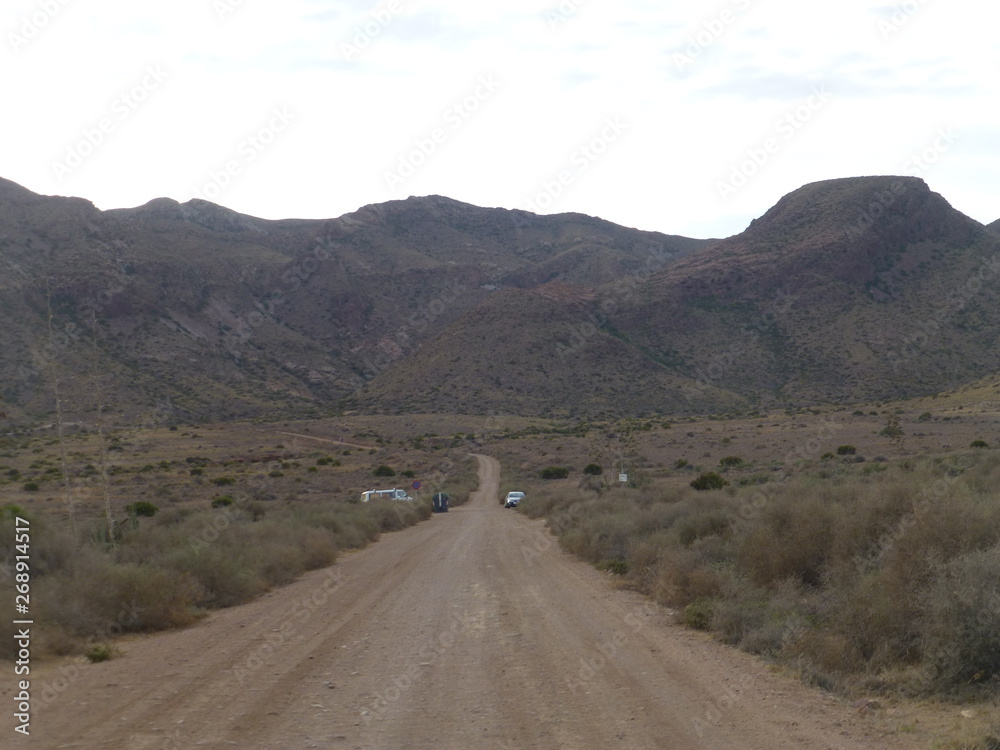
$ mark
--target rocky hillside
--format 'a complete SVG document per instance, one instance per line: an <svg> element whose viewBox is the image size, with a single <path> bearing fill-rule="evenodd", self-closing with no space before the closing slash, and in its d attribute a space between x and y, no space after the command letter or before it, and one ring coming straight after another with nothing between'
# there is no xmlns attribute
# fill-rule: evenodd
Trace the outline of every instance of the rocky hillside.
<svg viewBox="0 0 1000 750"><path fill-rule="evenodd" d="M330 410L365 382L419 354L424 343L500 292L529 289L557 280L594 287L673 262L709 243L629 229L583 215L537 216L525 212L480 208L437 196L374 205L330 221L267 221L241 215L203 201L156 200L136 209L101 212L86 200L40 196L0 179L0 307L8 324L0 332L3 413L14 419L51 418L58 396L64 419L90 419L99 406L121 420L221 419L290 410Z"/></svg>
<svg viewBox="0 0 1000 750"><path fill-rule="evenodd" d="M475 207L442 197L415 198L370 206L331 221L265 221L201 201L157 200L139 208L101 212L86 200L40 196L0 180L0 274L2 413L14 421L52 419L57 401L64 420L91 422L99 407L120 421L148 423L346 410L458 412L571 416L692 413L897 398L951 389L1000 371L1000 235L956 211L919 178L866 177L815 182L787 195L740 234L723 240L696 240L629 229L583 215L537 216L526 212Z"/></svg>
<svg viewBox="0 0 1000 750"><path fill-rule="evenodd" d="M412 404L422 409L523 409L533 398L553 413L582 415L613 410L660 412L784 406L894 398L932 393L959 385L1000 369L997 335L1000 330L1000 241L988 229L958 212L917 178L874 177L833 180L807 185L782 199L744 232L655 271L630 275L598 288L576 287L576 293L546 298L542 287L524 295L495 298L482 314L457 321L424 349L438 365L432 386L419 363L395 368L375 380L359 394L358 405L365 408Z"/></svg>

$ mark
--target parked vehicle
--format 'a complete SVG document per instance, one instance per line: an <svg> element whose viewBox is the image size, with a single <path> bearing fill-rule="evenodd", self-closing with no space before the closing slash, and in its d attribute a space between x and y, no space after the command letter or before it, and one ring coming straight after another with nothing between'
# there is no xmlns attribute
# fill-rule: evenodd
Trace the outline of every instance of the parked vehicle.
<svg viewBox="0 0 1000 750"><path fill-rule="evenodd" d="M517 507L519 503L525 496L525 492L512 491L507 494L504 503L504 507L507 508Z"/></svg>
<svg viewBox="0 0 1000 750"><path fill-rule="evenodd" d="M434 513L448 512L449 502L450 498L447 492L437 492L432 497L432 509Z"/></svg>
<svg viewBox="0 0 1000 750"><path fill-rule="evenodd" d="M411 501L414 499L408 495L405 489L394 489L376 490L372 490L361 493L361 502L368 502L373 499L386 499L400 501Z"/></svg>

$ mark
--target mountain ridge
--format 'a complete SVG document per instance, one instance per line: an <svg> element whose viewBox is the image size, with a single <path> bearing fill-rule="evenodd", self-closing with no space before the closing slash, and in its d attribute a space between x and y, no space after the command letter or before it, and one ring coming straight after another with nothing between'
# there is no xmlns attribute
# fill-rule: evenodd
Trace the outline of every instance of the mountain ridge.
<svg viewBox="0 0 1000 750"><path fill-rule="evenodd" d="M742 232L729 238L701 240L627 228L584 214L535 215L525 211L478 207L442 196L422 196L367 206L333 219L258 219L200 200L156 199L136 208L101 211L85 199L39 196L7 180L0 183L0 306L12 323L0 331L4 410L25 419L51 418L58 388L64 412L88 420L106 394L106 410L120 421L249 418L278 412L329 413L343 408L391 413L413 410L562 415L705 413L925 395L979 379L1000 368L995 331L1000 330L1000 235L957 211L918 177L873 176L819 181L790 192Z"/></svg>
<svg viewBox="0 0 1000 750"><path fill-rule="evenodd" d="M903 397L943 390L1000 367L994 348L999 323L995 285L980 284L978 291L964 294L965 284L983 269L989 280L996 275L998 244L987 228L956 211L919 178L887 177L828 179L791 192L741 234L715 242L672 264L644 275L597 290L589 312L579 315L576 323L547 327L545 335L583 360L600 356L590 350L616 338L670 375L657 380L662 411L728 409L734 404L784 406ZM417 393L416 383L405 386L405 372L391 375L393 398L405 401L404 393ZM390 377L372 383L360 394L359 407L376 407L382 401L374 394ZM481 376L460 368L446 380L452 391ZM960 307L942 317L936 307L951 295L959 295ZM650 399L631 399L635 407L651 410ZM518 386L501 378L495 387L502 392ZM458 348L475 353L475 342L463 340ZM535 320L515 324L529 329L546 323ZM583 341L567 331L588 331ZM949 352L960 349L963 354L956 362ZM615 388L625 394L629 384L622 382ZM955 345L949 345L947 331L954 332ZM504 397L490 405L502 409ZM551 311L547 319L562 320Z"/></svg>
<svg viewBox="0 0 1000 750"><path fill-rule="evenodd" d="M0 284L0 305L17 324L0 333L6 357L0 364L4 400L12 412L51 416L56 381L78 413L94 412L98 385L114 395L118 417L126 421L171 411L178 418L230 418L260 415L278 409L331 409L358 386L418 349L422 342L500 289L533 287L557 279L593 287L642 268L652 248L668 262L703 247L707 241L633 230L579 214L544 216L475 207L438 196L377 204L330 220L259 220L204 201L154 200L136 208L101 211L83 199L39 196L8 181L0 184L0 264L10 272Z"/></svg>

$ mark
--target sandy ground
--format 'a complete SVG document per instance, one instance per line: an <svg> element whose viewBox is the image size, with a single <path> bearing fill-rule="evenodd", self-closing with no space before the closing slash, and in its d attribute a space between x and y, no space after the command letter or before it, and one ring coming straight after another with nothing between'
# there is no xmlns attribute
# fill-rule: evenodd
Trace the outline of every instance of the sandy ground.
<svg viewBox="0 0 1000 750"><path fill-rule="evenodd" d="M744 750L897 748L896 739L880 736L880 721L769 669L764 663L671 623L668 613L633 592L616 589L611 578L561 552L542 525L498 504L499 464L480 456L481 486L469 504L396 534L248 605L219 612L191 629L129 641L121 658L95 665L47 665L35 677L36 704L30 739L13 733L9 709L2 712L2 747L151 749L198 748L452 748L464 750L646 748ZM4 679L4 703L13 697Z"/></svg>

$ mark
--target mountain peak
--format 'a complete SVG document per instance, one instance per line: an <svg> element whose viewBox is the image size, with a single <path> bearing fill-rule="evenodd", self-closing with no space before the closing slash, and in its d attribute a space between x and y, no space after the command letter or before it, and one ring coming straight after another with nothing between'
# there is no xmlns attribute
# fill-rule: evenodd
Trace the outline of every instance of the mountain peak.
<svg viewBox="0 0 1000 750"><path fill-rule="evenodd" d="M932 193L926 183L920 178L895 176L876 176L833 179L810 183L787 194L762 216L752 222L745 233L748 238L761 239L770 235L780 234L786 243L798 234L795 229L807 228L810 235L817 239L829 233L840 236L852 226L873 224L887 215L906 213L926 204L934 196L946 205L943 198Z"/></svg>

